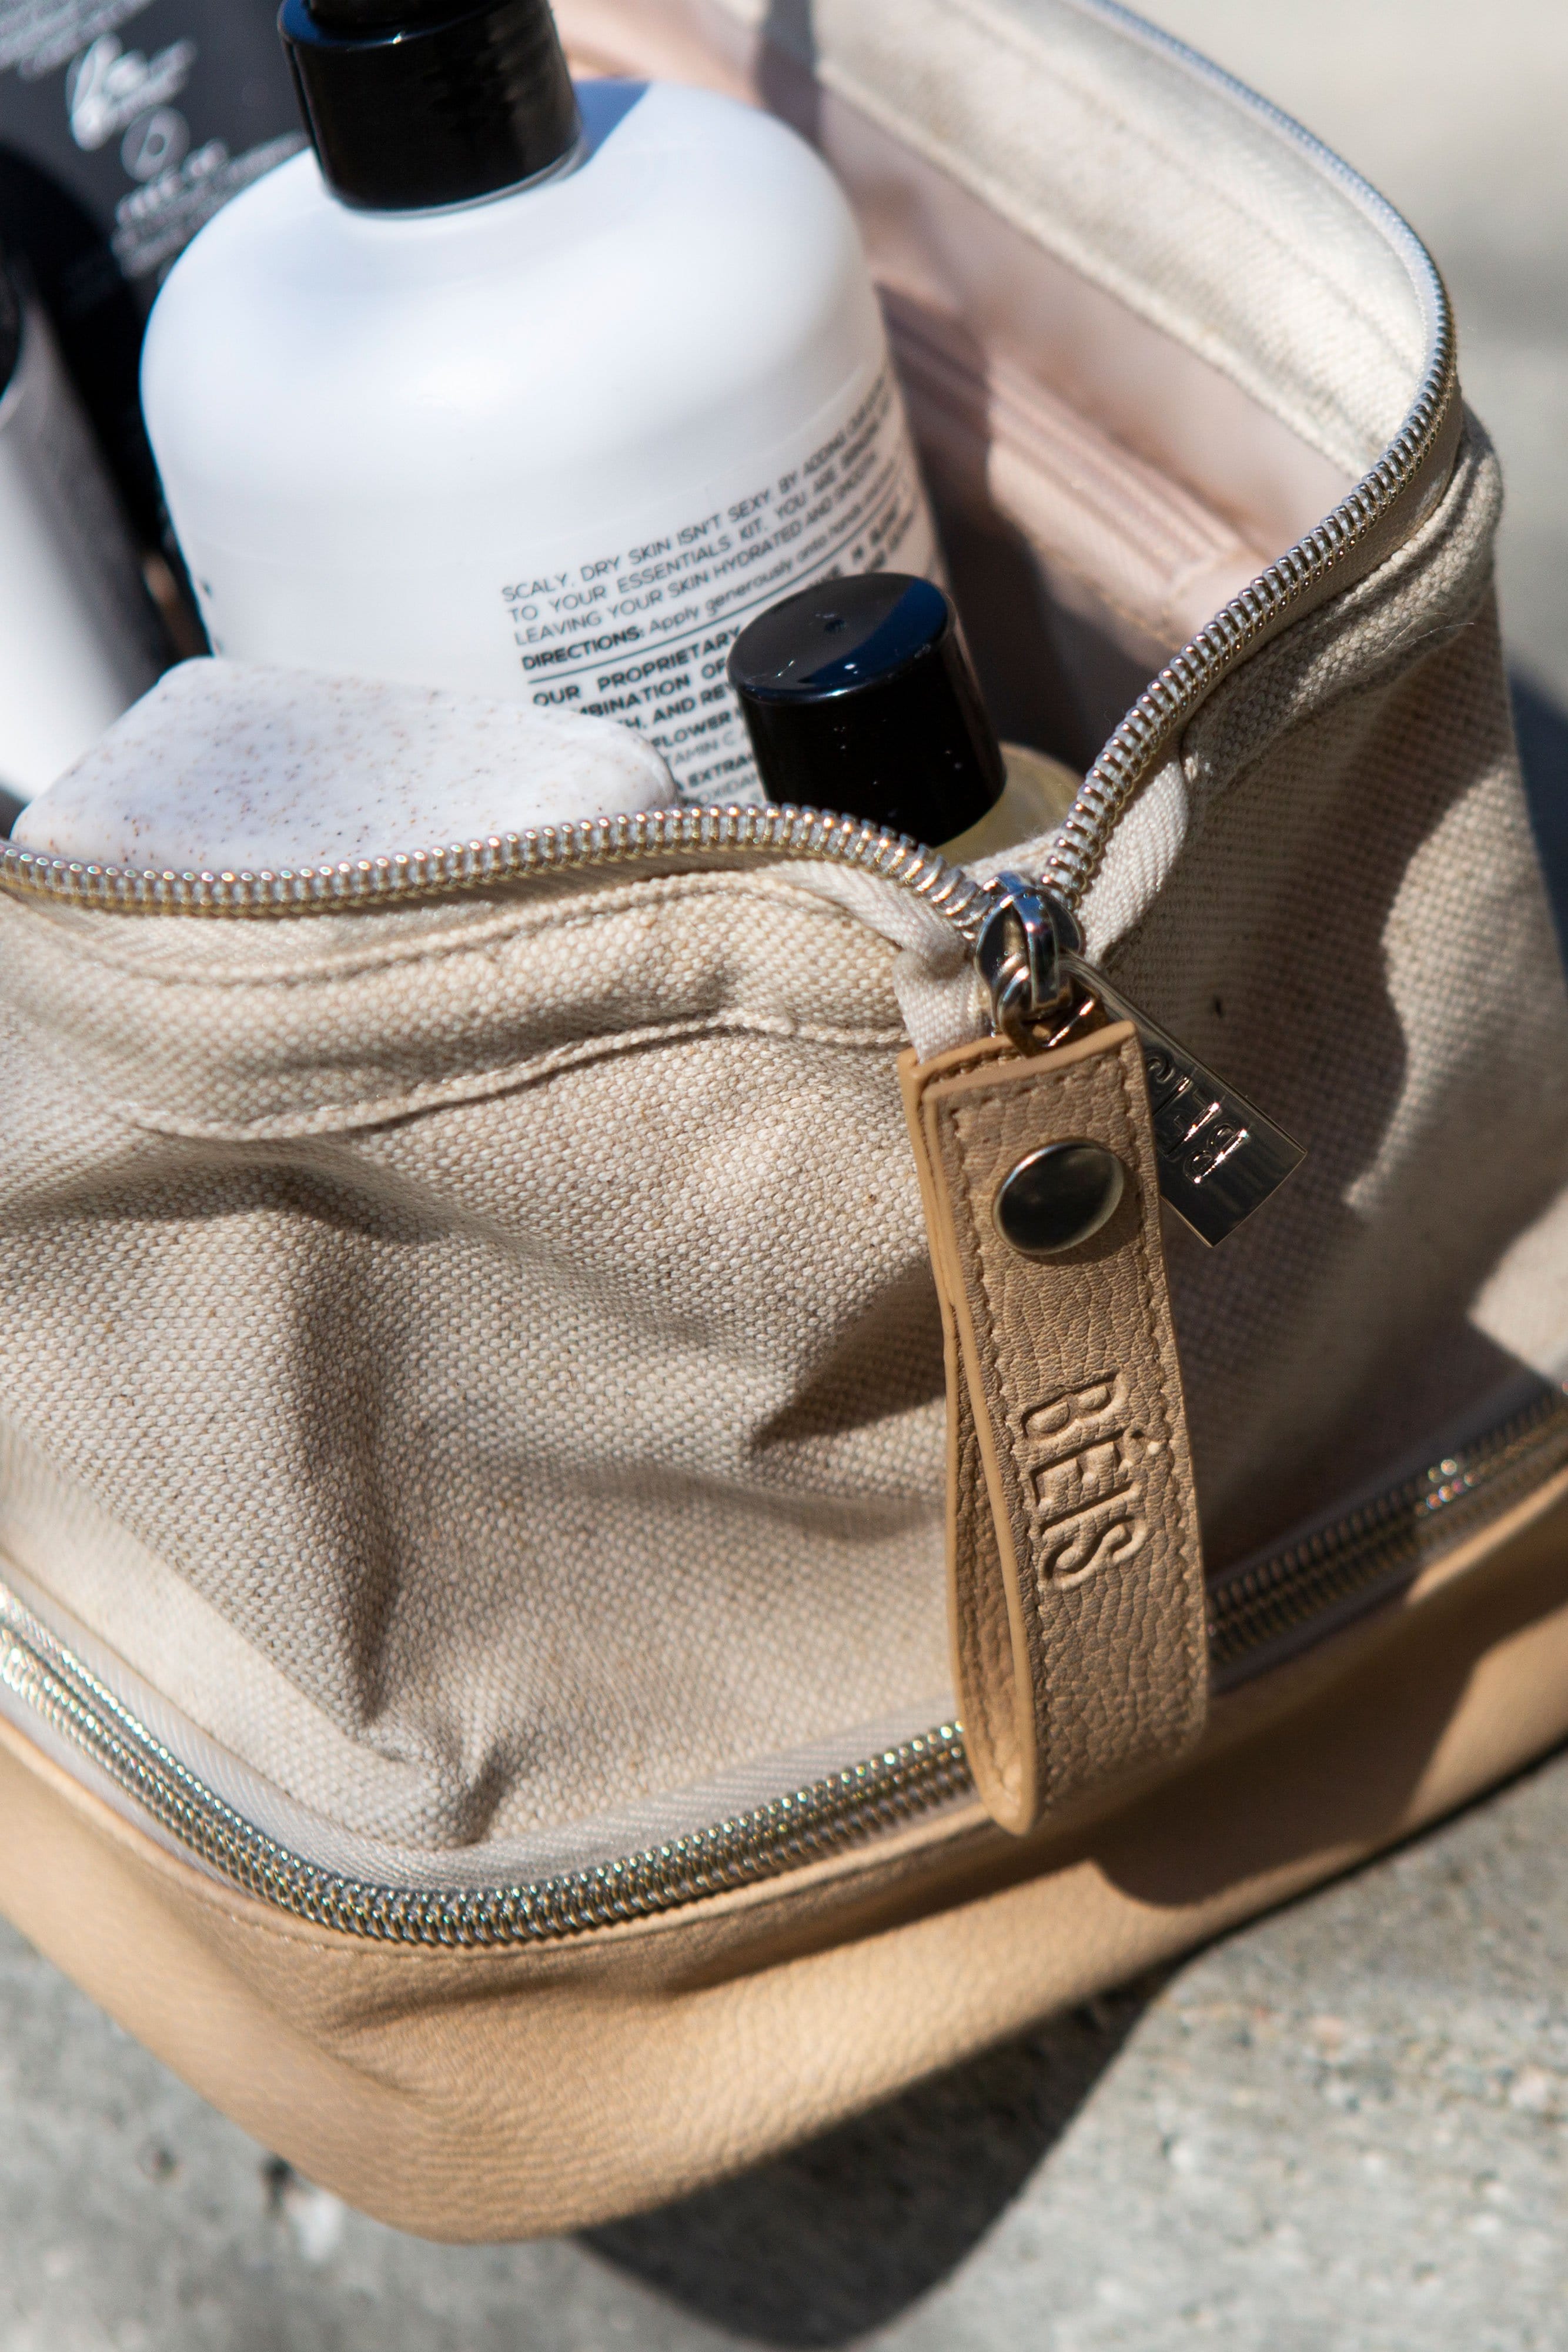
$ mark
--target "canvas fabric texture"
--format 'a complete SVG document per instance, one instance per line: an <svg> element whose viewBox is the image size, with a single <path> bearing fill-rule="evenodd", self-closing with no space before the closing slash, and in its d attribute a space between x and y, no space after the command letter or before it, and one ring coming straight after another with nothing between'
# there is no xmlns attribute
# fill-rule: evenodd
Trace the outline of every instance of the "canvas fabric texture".
<svg viewBox="0 0 1568 2352"><path fill-rule="evenodd" d="M944 1394L940 1335L894 1066L903 1042L893 942L782 871L689 875L370 915L206 923L0 904L7 1138L0 1257L10 1309L0 1393L20 1450L5 1492L5 1546L26 1572L225 1747L329 1820L419 1849L456 1848L572 1822L887 1722L936 1721L950 1706L942 1591ZM1308 1145L1302 1173L1218 1253L1172 1244L1173 1296L1211 1567L1351 1488L1521 1366L1468 1319L1472 1298L1563 1189L1568 1139L1563 994L1507 732L1487 582L1496 468L1474 438L1438 511L1400 557L1241 671L1201 718L1119 842L1088 911L1113 976ZM1477 1127L1510 1136L1502 1163L1478 1165Z"/></svg>
<svg viewBox="0 0 1568 2352"><path fill-rule="evenodd" d="M563 1944L501 1952L357 1944L278 1915L177 1863L0 1724L0 1880L11 1916L131 2032L303 2175L393 2225L442 2240L488 2240L571 2230L681 2195L821 2131L924 2076L1172 1957L1432 1822L1568 1733L1568 1474L1442 1564L1426 1598L1372 1620L1217 1707L1204 1746L1188 1764L1091 1821L1057 1822L1023 1845L970 1808L773 1884Z"/></svg>
<svg viewBox="0 0 1568 2352"><path fill-rule="evenodd" d="M1552 1229L1568 1174L1568 1003L1512 741L1490 571L1500 491L1495 460L1474 422L1447 498L1420 533L1371 578L1259 655L1203 709L1118 840L1087 908L1090 940L1124 988L1308 1146L1308 1160L1267 1210L1213 1254L1172 1232L1170 1268L1210 1563L1238 1556L1323 1504L1328 1484L1349 1494L1483 1399L1535 1372L1553 1376L1568 1346L1568 1262L1531 1244L1537 1228Z"/></svg>
<svg viewBox="0 0 1568 2352"><path fill-rule="evenodd" d="M54 1475L6 1482L6 1549L205 1730L333 1819L418 1846L444 1846L603 1810L924 1702L934 1721L947 1688L941 1580L943 1388L937 1318L893 1063L903 1042L886 941L778 877L700 876L401 916L211 926L0 908L6 1023L6 1417ZM68 1541L57 1517L61 1486L134 1543L94 1544L79 1510ZM214 1614L256 1655L259 1679L206 1630Z"/></svg>

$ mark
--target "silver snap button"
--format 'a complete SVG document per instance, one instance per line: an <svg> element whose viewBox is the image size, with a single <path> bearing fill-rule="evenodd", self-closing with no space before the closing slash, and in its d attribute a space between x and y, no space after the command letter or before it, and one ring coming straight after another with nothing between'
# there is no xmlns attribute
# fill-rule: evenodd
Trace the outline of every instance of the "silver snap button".
<svg viewBox="0 0 1568 2352"><path fill-rule="evenodd" d="M1013 1249L1029 1258L1045 1258L1071 1249L1092 1236L1113 1215L1125 1183L1123 1164L1112 1152L1093 1141L1074 1139L1053 1143L1026 1156L1008 1173L995 1197L992 1214L998 1232Z"/></svg>

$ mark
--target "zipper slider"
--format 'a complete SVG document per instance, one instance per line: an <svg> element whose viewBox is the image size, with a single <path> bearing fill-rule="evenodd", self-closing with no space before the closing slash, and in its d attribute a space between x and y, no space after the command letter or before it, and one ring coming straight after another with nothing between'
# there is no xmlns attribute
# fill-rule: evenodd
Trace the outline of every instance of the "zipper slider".
<svg viewBox="0 0 1568 2352"><path fill-rule="evenodd" d="M1131 1021L1138 1034L1149 1090L1159 1186L1163 1197L1197 1235L1210 1247L1223 1240L1284 1182L1306 1157L1304 1150L1134 1005L1084 958L1082 932L1070 908L1055 893L1016 874L1003 873L990 885L996 900L976 940L976 960L991 998L993 1028L1024 1055L1040 1054L1104 1021Z"/></svg>

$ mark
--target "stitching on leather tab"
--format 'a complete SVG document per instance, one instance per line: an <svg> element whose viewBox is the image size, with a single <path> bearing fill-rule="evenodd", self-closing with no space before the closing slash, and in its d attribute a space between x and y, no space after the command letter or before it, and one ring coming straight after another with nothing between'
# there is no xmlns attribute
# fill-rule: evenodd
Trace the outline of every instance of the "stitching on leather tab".
<svg viewBox="0 0 1568 2352"><path fill-rule="evenodd" d="M1139 1199L1135 1241L1142 1280L1141 1293L1145 1329L1156 1371L1153 1400L1158 1420L1161 1442L1172 1472L1176 1466L1171 1425L1164 1389L1164 1354L1159 1326L1153 1311L1154 1276L1147 1238L1145 1202ZM1181 1641L1190 1679L1200 1672L1207 1676L1207 1650L1200 1659L1192 1631L1186 1596L1194 1568L1189 1549L1188 1512L1178 1506L1179 1530L1173 1549L1181 1570L1183 1603ZM1138 1108L1124 1048L1113 1057L1125 1116L1131 1132L1136 1133Z"/></svg>
<svg viewBox="0 0 1568 2352"><path fill-rule="evenodd" d="M989 1094L972 1104L956 1104L950 1113L952 1129L967 1179L973 1150L965 1129L978 1125L988 1114L999 1123L1006 1117L1007 1100ZM996 1328L998 1318L983 1249L975 1250L976 1271L986 1310L984 1329L979 1338L983 1360L993 1388L1000 1394L1005 1389L1000 1376ZM1031 1556L1027 1562L1018 1561L1019 1595L1037 1644L1044 1643L1038 1583ZM1006 1433L1015 1477L1021 1481L1021 1474L1010 1431ZM966 1202L972 1201L974 1187L966 1183Z"/></svg>

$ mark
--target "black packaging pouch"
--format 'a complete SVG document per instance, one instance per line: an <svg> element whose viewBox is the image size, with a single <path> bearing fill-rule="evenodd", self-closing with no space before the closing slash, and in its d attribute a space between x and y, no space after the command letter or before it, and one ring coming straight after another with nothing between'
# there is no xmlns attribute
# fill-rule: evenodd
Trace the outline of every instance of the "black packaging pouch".
<svg viewBox="0 0 1568 2352"><path fill-rule="evenodd" d="M305 143L294 92L276 27L276 0L0 0L0 244L23 260L53 320L66 358L144 542L160 538L156 480L140 419L136 374L144 320L163 277L186 243L225 200Z"/></svg>

